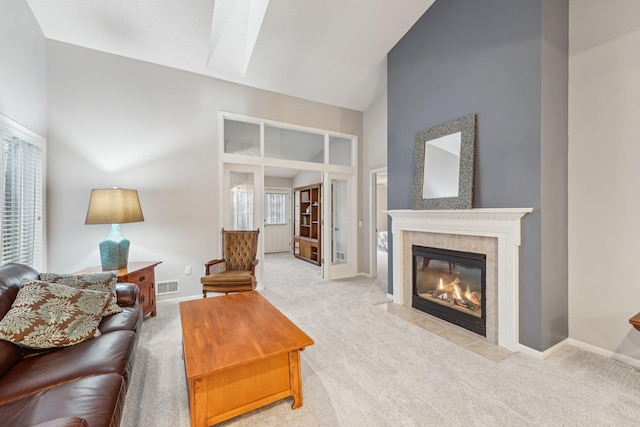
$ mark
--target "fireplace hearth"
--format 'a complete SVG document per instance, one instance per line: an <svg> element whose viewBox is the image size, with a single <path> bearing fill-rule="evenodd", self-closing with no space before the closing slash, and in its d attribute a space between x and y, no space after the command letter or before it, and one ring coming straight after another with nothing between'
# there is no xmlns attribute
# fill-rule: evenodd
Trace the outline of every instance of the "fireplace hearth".
<svg viewBox="0 0 640 427"><path fill-rule="evenodd" d="M413 273L413 284L412 307L455 324L486 337L486 255L445 249L412 245Z"/></svg>

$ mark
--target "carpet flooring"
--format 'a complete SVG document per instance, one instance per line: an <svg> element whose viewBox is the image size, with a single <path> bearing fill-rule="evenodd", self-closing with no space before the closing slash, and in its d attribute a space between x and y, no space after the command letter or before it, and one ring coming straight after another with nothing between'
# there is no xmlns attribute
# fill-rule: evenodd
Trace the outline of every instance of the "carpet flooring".
<svg viewBox="0 0 640 427"><path fill-rule="evenodd" d="M291 410L292 398L287 398L219 424L223 426L606 426L640 426L640 372L629 365L572 347L563 348L544 361L522 354L493 360L428 330L405 317L379 307L386 305L386 286L378 281L362 277L346 280L332 281L321 279L320 268L296 259L287 254L269 254L265 260L264 296L311 337L316 343L301 353L304 406ZM187 427L190 423L182 355L178 302L159 304L157 317L145 319L121 426Z"/></svg>

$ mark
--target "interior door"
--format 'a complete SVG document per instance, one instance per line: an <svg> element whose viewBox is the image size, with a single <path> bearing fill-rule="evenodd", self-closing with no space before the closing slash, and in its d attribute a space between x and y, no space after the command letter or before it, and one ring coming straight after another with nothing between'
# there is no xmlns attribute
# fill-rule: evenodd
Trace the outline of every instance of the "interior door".
<svg viewBox="0 0 640 427"><path fill-rule="evenodd" d="M264 240L265 244L265 253L288 252L291 248L291 190L280 188L265 188Z"/></svg>
<svg viewBox="0 0 640 427"><path fill-rule="evenodd" d="M323 245L324 263L328 279L338 279L356 276L357 270L357 190L354 176L350 175L331 173L325 173L324 180L324 219L324 241Z"/></svg>

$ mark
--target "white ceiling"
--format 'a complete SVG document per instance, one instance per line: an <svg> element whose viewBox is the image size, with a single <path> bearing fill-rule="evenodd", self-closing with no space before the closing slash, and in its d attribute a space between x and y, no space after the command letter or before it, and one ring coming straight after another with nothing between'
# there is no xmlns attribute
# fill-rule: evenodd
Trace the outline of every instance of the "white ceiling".
<svg viewBox="0 0 640 427"><path fill-rule="evenodd" d="M270 0L265 12L263 6L255 6L252 0L27 0L46 38L222 79L276 92L360 111L364 111L379 92L386 88L386 54L436 0ZM265 16L258 33L239 34L237 21L229 18L229 10L241 4L248 10L263 8L246 20L254 22L260 17ZM242 67L228 67L231 60L220 55L222 41L234 40L241 45L247 45L255 39L255 46L242 49L226 48L226 54L237 50ZM225 22L231 31L222 37L221 22Z"/></svg>

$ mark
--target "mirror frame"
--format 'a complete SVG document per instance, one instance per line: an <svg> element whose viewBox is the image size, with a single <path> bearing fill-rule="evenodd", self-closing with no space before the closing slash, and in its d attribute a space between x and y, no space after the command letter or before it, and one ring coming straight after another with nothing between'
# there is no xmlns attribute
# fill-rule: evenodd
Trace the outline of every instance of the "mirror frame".
<svg viewBox="0 0 640 427"><path fill-rule="evenodd" d="M414 163L413 202L413 209L420 210L428 210L471 209L472 205L476 137L476 114L471 114L462 118L450 121L419 132L416 136ZM443 198L423 198L425 151L425 145L427 141L458 132L461 132L461 141L458 196Z"/></svg>

